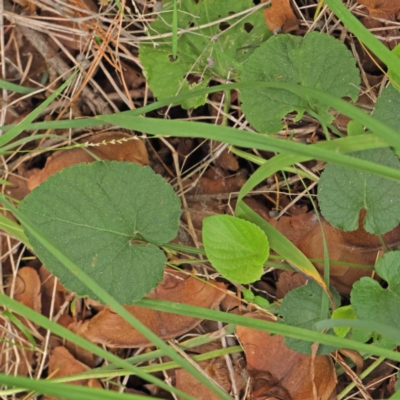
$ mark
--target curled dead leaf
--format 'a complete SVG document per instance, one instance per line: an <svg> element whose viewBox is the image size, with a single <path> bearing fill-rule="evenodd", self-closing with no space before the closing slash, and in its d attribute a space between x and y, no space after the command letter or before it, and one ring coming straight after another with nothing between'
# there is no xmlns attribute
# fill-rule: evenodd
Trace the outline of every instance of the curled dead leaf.
<svg viewBox="0 0 400 400"><path fill-rule="evenodd" d="M88 150L93 153L102 160L119 161L127 161L134 162L140 165L148 165L149 161L147 151L144 144L141 140L137 140L119 141L133 137L123 132L104 132L85 139L85 142L99 145L94 147L90 146ZM37 186L55 173L69 166L80 163L89 163L94 161L94 158L85 150L81 148L75 148L75 149L59 151L54 154L46 160L45 167L30 178L28 186L31 191Z"/></svg>
<svg viewBox="0 0 400 400"><path fill-rule="evenodd" d="M193 277L189 276L182 272L167 269L164 274L164 280L151 293L148 297L208 308L216 308L225 296L224 290L225 284L218 283L209 284ZM148 339L144 337L107 306L94 317L80 326L78 333L95 343L115 348L134 348L151 345ZM200 319L146 309L136 306L124 306L128 311L160 337L165 340L169 340L185 333L201 323Z"/></svg>
<svg viewBox="0 0 400 400"><path fill-rule="evenodd" d="M328 400L334 391L336 384L336 376L334 366L329 356L312 356L299 353L286 347L282 336L278 335L271 336L268 332L260 331L238 325L236 333L244 349L248 369L253 378L252 386L254 398L260 399L271 398L283 398L289 400L300 400L317 398L321 400ZM257 313L248 313L246 317L270 321L272 320Z"/></svg>
<svg viewBox="0 0 400 400"><path fill-rule="evenodd" d="M211 400L215 399L218 400L220 397L202 384L195 378L186 371L182 369L176 369L175 374L176 382L175 386L186 393L197 399ZM205 361L197 363L218 385L228 393L232 390L232 382L226 360L223 356ZM217 350L222 348L222 343L218 340L190 349L190 352L194 354L204 354L208 352ZM246 382L243 378L240 373L241 368L236 361L238 359L232 358L232 365L234 372L234 378L237 391L241 390L246 386Z"/></svg>
<svg viewBox="0 0 400 400"><path fill-rule="evenodd" d="M0 334L0 371L25 376L31 370L34 359L34 352L31 344L22 332L12 323L0 317L0 324L3 328ZM17 276L10 281L5 291L6 295L13 297L15 300L39 313L41 312L40 281L38 274L33 268L28 267L24 267L18 270ZM24 318L16 316L31 332L35 330L35 326Z"/></svg>
<svg viewBox="0 0 400 400"><path fill-rule="evenodd" d="M50 356L49 363L49 376L55 378L78 374L88 371L90 368L84 364L75 359L64 346L60 346L53 349ZM69 384L84 386L95 388L102 388L102 386L98 379L90 378L92 379L78 380L69 382ZM44 400L55 400L57 399L51 396L46 396Z"/></svg>
<svg viewBox="0 0 400 400"><path fill-rule="evenodd" d="M68 307L65 303L69 294L69 293L58 280L55 283L55 277L42 265L39 270L39 274L41 282L41 288L42 310L43 315L50 317L50 312L52 308L52 318L62 311L62 315L57 319L57 323L65 327L72 323L73 319L68 313ZM63 311L60 309L64 307Z"/></svg>
<svg viewBox="0 0 400 400"><path fill-rule="evenodd" d="M289 0L272 0L272 5L264 10L264 14L269 31L276 32L282 30L282 32L286 33L294 30L298 28L298 21L296 16L293 11ZM266 3L266 0L262 1Z"/></svg>
<svg viewBox="0 0 400 400"><path fill-rule="evenodd" d="M330 270L331 274L331 284L342 294L350 294L353 283L362 277L372 275L371 269L364 269L351 267L345 264L338 265L334 262L362 264L370 267L374 265L377 258L383 249L378 236L367 233L363 226L364 212L360 214L359 226L357 230L350 232L345 232L335 228L322 218L320 225L314 212L290 217L283 216L279 221L267 217L269 222L298 247L308 258L324 259L322 228L325 235L328 247L329 258L331 262ZM400 225L383 236L385 242L389 248L400 244ZM277 296L282 297L290 288L278 281L277 286ZM315 263L316 268L323 273L323 263ZM294 274L290 271L283 271L281 276ZM300 278L301 283L305 278ZM284 283L288 280L284 278Z"/></svg>
<svg viewBox="0 0 400 400"><path fill-rule="evenodd" d="M372 17L385 18L389 19L392 15L393 20L394 15L400 11L400 0L357 0L358 3L365 6Z"/></svg>

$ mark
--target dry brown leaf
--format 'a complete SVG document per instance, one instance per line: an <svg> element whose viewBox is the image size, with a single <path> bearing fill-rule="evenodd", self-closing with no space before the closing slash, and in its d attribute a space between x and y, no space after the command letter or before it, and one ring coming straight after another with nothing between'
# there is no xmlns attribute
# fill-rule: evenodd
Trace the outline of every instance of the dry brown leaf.
<svg viewBox="0 0 400 400"><path fill-rule="evenodd" d="M264 10L264 14L269 31L275 32L281 30L285 33L292 31L298 28L298 21L296 16L293 11L289 0L272 0L272 5L268 8ZM266 3L266 0L262 1Z"/></svg>
<svg viewBox="0 0 400 400"><path fill-rule="evenodd" d="M179 369L175 371L176 381L176 388L182 390L187 394L199 400L219 400L220 396L216 394L201 383L189 373L185 370ZM209 363L208 361L198 363L199 366L205 370L207 374L213 378L223 389L229 393L231 386L229 379L229 373L225 361L221 358L210 361Z"/></svg>
<svg viewBox="0 0 400 400"><path fill-rule="evenodd" d="M236 333L244 349L246 357L248 370L253 376L253 392L254 398L264 399L275 396L287 400L295 400L314 399L314 384L318 400L328 400L336 386L336 376L333 364L329 356L318 356L314 357L302 354L288 348L284 344L284 339L281 335L270 336L269 333L241 326L238 326ZM270 321L267 317L255 313L245 314L247 317Z"/></svg>
<svg viewBox="0 0 400 400"><path fill-rule="evenodd" d="M134 162L140 165L149 165L148 155L145 146L141 140L131 140L124 142L114 144L110 141L131 138L133 137L123 132L104 132L85 139L85 142L97 144L104 142L108 143L97 147L89 147L88 149L101 159L104 160L127 161ZM75 164L84 162L89 163L94 161L94 158L82 148L67 150L57 152L46 160L46 164L44 168L29 179L28 188L32 190L49 177L55 173L65 168Z"/></svg>
<svg viewBox="0 0 400 400"><path fill-rule="evenodd" d="M216 160L216 165L225 170L232 171L238 171L239 169L239 164L235 156L229 149L230 148L225 148L221 153Z"/></svg>
<svg viewBox="0 0 400 400"><path fill-rule="evenodd" d="M69 293L58 280L56 284L56 288L54 288L55 282L55 277L42 265L39 270L39 274L41 282L42 304L42 311L43 315L49 317L51 308L53 308L53 317L59 313L60 309L64 304L67 299ZM66 327L73 322L73 318L68 314L68 307L66 307L64 311L60 317L57 321L57 323L65 327Z"/></svg>
<svg viewBox="0 0 400 400"><path fill-rule="evenodd" d="M221 283L208 284L183 273L167 269L164 274L163 282L152 291L148 297L208 308L216 308L225 296L224 290L225 285ZM127 347L134 348L151 345L150 341L139 333L113 311L107 307L81 326L78 333L95 343L117 348ZM201 323L200 319L183 316L151 310L136 306L124 306L130 313L164 340L169 340L185 333Z"/></svg>
<svg viewBox="0 0 400 400"><path fill-rule="evenodd" d="M400 0L357 0L358 3L365 6L372 17L376 17L383 18L388 17L391 15L397 14L400 10Z"/></svg>
<svg viewBox="0 0 400 400"><path fill-rule="evenodd" d="M379 254L384 250L377 235L368 234L363 227L363 212L360 216L359 228L351 232L345 232L331 226L326 220L322 219L322 225L328 245L329 259L333 261L337 261L361 264L373 266ZM324 254L321 227L314 213L311 212L306 214L290 217L283 217L278 221L271 219L268 221L291 241L309 258L324 259ZM364 276L371 276L372 270L355 268L341 265L336 265L332 261L331 268L331 283L341 294L349 294L351 290L353 283ZM391 248L400 244L400 225L383 236L386 244ZM278 290L277 295L283 296L289 288L281 285L278 280L277 288ZM318 263L314 265L321 273L323 270L323 263ZM292 272L284 271L282 275L292 274Z"/></svg>
<svg viewBox="0 0 400 400"><path fill-rule="evenodd" d="M212 195L228 193L237 192L239 191L246 181L246 173L242 170L232 176L232 175L226 177L222 176L218 177L214 175L212 178L209 178L207 174L197 179L193 176L193 182L195 182L195 186L187 193L190 195ZM188 180L183 183L186 187L190 181Z"/></svg>
<svg viewBox="0 0 400 400"><path fill-rule="evenodd" d="M79 374L87 371L91 369L85 365L74 358L68 351L65 347L60 346L53 349L50 356L49 363L49 374L52 378L56 378L61 377L78 374ZM98 379L91 378L93 379L78 380L69 382L69 384L92 387L93 388L102 388L102 386ZM55 400L57 399L51 396L47 396L43 399L48 400Z"/></svg>
<svg viewBox="0 0 400 400"><path fill-rule="evenodd" d="M175 387L197 399L211 400L214 399L218 400L220 398L216 394L199 382L199 381L186 371L182 369L176 369L175 374L176 382ZM198 363L199 366L216 382L228 393L230 392L232 386L230 374L224 357L220 357ZM204 354L208 352L217 350L222 348L222 345L220 341L215 341L190 349L190 353L195 354ZM233 359L234 378L237 390L239 391L245 387L246 383L239 373L239 367Z"/></svg>
<svg viewBox="0 0 400 400"><path fill-rule="evenodd" d="M34 268L28 267L24 267L19 269L14 285L14 289L12 292L12 282L6 289L6 294L9 296L13 294L12 296L15 300L39 313L41 312L40 281L38 274Z"/></svg>
<svg viewBox="0 0 400 400"><path fill-rule="evenodd" d="M7 335L7 329L1 330L0 359L0 370L10 374L27 375L34 361L34 352L22 347L32 347L25 336L17 327L13 326L12 330ZM19 270L16 278L10 282L5 291L8 296L12 295L15 300L39 313L41 312L40 281L38 274L33 268L28 267L24 267ZM16 316L28 328L32 325L25 318ZM0 325L7 328L6 322L0 318Z"/></svg>

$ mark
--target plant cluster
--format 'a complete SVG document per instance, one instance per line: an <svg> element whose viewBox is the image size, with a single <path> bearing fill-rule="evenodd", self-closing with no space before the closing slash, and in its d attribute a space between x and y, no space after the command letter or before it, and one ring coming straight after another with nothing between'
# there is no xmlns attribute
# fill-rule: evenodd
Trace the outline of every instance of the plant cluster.
<svg viewBox="0 0 400 400"><path fill-rule="evenodd" d="M242 285L250 284L262 278L271 249L289 266L307 276L309 283L288 293L277 308L245 287L243 294L246 301L253 302L277 315L278 324L259 325L274 333L292 332L284 344L298 352L313 354L313 342L319 342L317 354L326 354L343 347L400 360L393 350L399 343L400 251L390 251L378 258L374 269L387 286L367 276L356 282L350 294L350 305L341 306L341 297L329 282L329 253L325 260L325 273L323 278L310 260L276 229L246 205L245 196L266 178L299 162L316 159L328 162L318 184L318 201L322 216L334 227L343 231L353 231L359 227L361 210L366 212L362 222L366 231L380 237L400 224L400 166L398 158L400 143L398 137L400 94L395 73L391 72L392 82L382 91L371 117L352 105L359 95L360 78L355 59L343 43L323 33L311 32L302 38L286 34L273 35L265 30L262 14L240 15L253 4L250 0L240 0L228 5L222 0L182 1L178 10L175 2L165 5L158 17L149 27L149 34L158 34L162 38L139 46L140 59L150 88L159 101L147 107L112 115L98 115L95 122L107 123L157 136L198 137L224 142L231 146L272 151L278 154L261 164L240 191L234 215L217 215L206 218L203 223L202 237L206 258L225 280ZM70 167L50 177L22 201L16 209L3 195L2 202L19 220L25 232L9 220L8 230L31 248L48 269L68 290L107 304L145 334L152 335L125 313L123 305L139 304L189 315L193 309L143 300L161 281L167 260L165 254L177 250L170 241L177 236L182 206L171 185L149 168L126 162L97 161ZM203 105L209 92L223 91L227 94L238 88L243 114L257 132L242 132L230 127L193 122L162 120L139 117L150 110L172 104L188 109ZM323 128L328 140L322 143L306 145L274 137L283 127L281 120L294 111L298 122L307 114L316 119ZM377 42L358 27L338 0L325 1L367 46L371 46L392 71L400 66L400 62L395 53L382 49ZM39 110L34 112L19 126L15 126L0 139L1 151L6 153L12 140L24 129L29 129ZM334 127L332 108L353 119L346 138ZM155 337L155 343L177 362L185 364ZM197 310L201 315L226 321L225 316ZM180 251L192 253L197 249L180 247ZM211 23L226 17L225 25ZM210 81L226 83L209 88ZM198 27L195 35L191 34L192 27ZM331 134L341 137L330 141ZM234 323L246 323L239 317Z"/></svg>

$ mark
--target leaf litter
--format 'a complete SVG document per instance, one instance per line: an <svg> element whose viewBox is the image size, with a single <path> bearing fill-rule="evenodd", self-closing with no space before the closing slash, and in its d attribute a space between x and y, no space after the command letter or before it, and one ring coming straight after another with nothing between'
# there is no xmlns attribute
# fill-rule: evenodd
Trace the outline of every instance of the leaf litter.
<svg viewBox="0 0 400 400"><path fill-rule="evenodd" d="M100 159L126 161L150 166L174 184L178 193L183 194L179 179L191 189L187 193L190 213L184 216L176 241L192 245L195 236L199 241L203 217L220 213L229 213L232 206L228 199L233 199L255 166L224 149L225 162L220 159L218 175L211 162L204 159L211 154L220 157L213 148L201 143L189 149L181 159L181 170L174 171L173 155L167 149L180 144L171 139L164 142L132 140L113 145L113 139L132 139L132 132L72 132L75 142L98 144L86 148ZM269 396L288 399L315 398L329 398L335 391L337 377L330 356L303 355L285 347L282 337L244 328L238 328L237 335L243 347L247 364L241 371L240 377L230 372L224 359L202 364L206 372L226 389L233 391L232 380L239 391L248 386L254 398L260 399ZM15 241L2 234L3 276L7 277L6 292L22 303L51 317L76 332L88 327L94 342L123 350L150 345L144 338L135 339L135 333L126 328L114 329L120 324L110 310L92 300L83 301L67 291L36 259L16 270L22 254ZM328 239L329 257L331 261L331 282L345 299L350 294L356 300L363 283L376 289L376 296L391 296L394 283L377 265L377 271L390 287L385 290L374 280L370 269L385 250L379 239L363 229L364 214L355 215L355 232L341 232L322 218L322 226ZM89 62L88 79L100 86L93 90L83 82L84 87L89 88L81 97L72 92L69 99L77 101L70 108L73 117L77 118L107 107L114 110L143 105L152 94L147 88L135 51L125 61L114 59L105 52L102 60L94 58ZM38 350L42 350L46 343L35 325L22 323L22 330L3 314L2 320L16 337L13 345L2 342L8 372L11 364L19 373L45 377L41 366L48 362L48 376L73 374L74 369L84 371L102 363L69 342L64 344L55 336L50 337L49 358L43 361L31 351L29 339L24 333L24 328L33 335ZM59 142L48 141L36 155L12 153L7 161L10 173L4 176L14 185L4 187L8 195L20 200L48 177L70 165L82 162L89 163L95 159L82 148L43 153L43 150L71 145L67 131L58 130ZM271 221L310 258L323 260L321 228L313 211L293 215L294 208L289 208L289 214L274 222L274 210L283 208L283 197L291 198L303 189L298 180L291 184L291 193L286 194L285 177L279 174L263 182L272 190L249 194L260 204L266 218ZM91 17L99 10L85 2L69 1L66 9L55 9L47 14L43 7L24 1L25 13L40 12L59 34L54 45L50 35L37 36L36 43L49 42L57 49L64 45L73 51L84 49L92 28L106 49L111 43L102 25L93 25ZM230 312L244 313L258 309L258 313L248 315L260 319L267 312L254 305L245 305L231 295L240 296L241 286L230 282L206 284L185 274L169 271L168 280L175 274L181 278L173 283L164 281L153 292L166 299L218 309L231 300ZM7 76L28 87L36 87L43 77L40 72L50 70L50 84L54 85L61 64L55 66L27 39L29 32L22 29L13 36L5 36L8 43L5 54L11 62L7 67ZM296 272L276 270L263 276L252 288L257 294L276 302L288 291L306 283L306 279ZM211 329L201 320L189 321L179 317L176 322L169 314L147 312L145 316L149 323L166 340L187 334L198 335ZM220 81L228 78L229 68L217 70L211 65L219 49L214 49L211 56L200 61L189 60L177 83L185 76L189 86L206 85L210 79ZM268 20L284 31L304 29L303 21L295 16L289 2L275 2L265 12ZM280 121L275 121L274 129L280 137L289 134L288 127L297 131L292 140L303 141L321 140L322 132L305 133L308 124L316 124L305 114L299 122L300 115L288 114L283 129ZM395 103L399 100L389 85L378 102L374 115L397 128ZM48 92L19 100L21 96L14 94L15 107L6 109L6 123L18 123ZM176 370L175 384L198 398L213 398L180 370ZM389 8L376 1L360 2L364 4L371 16L393 20L398 9L394 1ZM196 111L188 117L207 117L222 124L220 100L215 97L207 106L209 110ZM155 10L151 2L137 2L135 11L138 25L147 19L146 14ZM185 271L207 277L211 271L189 259ZM400 235L396 226L382 237L389 248L397 246ZM254 17L253 34L262 32L264 39L271 35L260 22L262 13ZM394 390L390 384L377 384L368 392L376 398L378 392L387 394ZM230 122L239 123L238 99L232 94ZM168 117L187 118L185 112L176 108L161 110ZM49 109L47 118L54 119L64 114L60 103ZM140 393L159 395L157 389L141 384L135 386ZM261 43L246 43L247 48L240 51L248 57ZM310 211L311 205L301 196L299 209ZM27 15L14 13L18 26L25 23ZM303 18L312 22L312 11L300 8ZM376 382L390 371L382 369L370 382ZM369 269L351 268L345 263L366 265ZM36 150L36 143L19 147L28 151ZM152 88L150 80L150 88L159 99L162 87ZM35 29L48 32L42 22L38 21ZM221 64L227 65L237 57L222 58ZM120 25L120 34L130 36L129 30ZM52 15L61 15L66 21L60 24ZM169 254L170 260L180 260L181 256ZM372 94L377 95L376 87L366 87ZM359 318L363 318L363 311L356 305ZM355 92L349 91L344 94L355 99ZM241 66L235 63L229 66L238 71ZM326 122L331 122L330 116L322 112ZM227 28L223 25L217 25L219 32ZM198 161L204 161L203 168L198 168ZM315 264L322 272L322 261ZM137 390L127 385L126 392ZM329 17L329 10L324 10L324 16ZM383 21L381 28L391 25ZM389 310L394 303L388 299ZM346 265L334 265L336 260ZM304 165L309 172L313 166ZM171 22L168 14L164 21ZM109 331L115 336L106 337ZM29 70L29 80L24 72ZM89 386L98 384L85 382Z"/></svg>

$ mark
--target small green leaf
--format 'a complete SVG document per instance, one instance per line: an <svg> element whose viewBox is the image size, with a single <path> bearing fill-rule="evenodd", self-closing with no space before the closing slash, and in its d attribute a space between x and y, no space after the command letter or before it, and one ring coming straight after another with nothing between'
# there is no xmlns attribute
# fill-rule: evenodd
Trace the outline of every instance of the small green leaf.
<svg viewBox="0 0 400 400"><path fill-rule="evenodd" d="M59 248L117 300L123 304L131 304L150 292L162 279L166 258L164 254L157 246L171 240L176 236L179 224L180 208L180 200L171 187L161 176L157 175L148 167L142 167L133 163L100 161L89 164L79 164L63 170L49 178L24 199L18 208ZM35 252L48 269L58 278L65 287L81 296L87 296L99 301L97 296L73 275L42 246L30 233L26 232Z"/></svg>
<svg viewBox="0 0 400 400"><path fill-rule="evenodd" d="M260 279L263 274L263 266L269 255L269 246L267 238L262 230L253 223L227 215L215 215L204 219L202 234L204 247L208 258L216 270L221 273L224 277L235 282L244 284L251 283Z"/></svg>
<svg viewBox="0 0 400 400"><path fill-rule="evenodd" d="M139 57L151 90L159 100L174 96L178 93L183 93L190 90L207 87L211 79L231 79L236 77L243 63L259 44L272 34L266 28L262 10L250 14L246 17L242 15L222 22L219 21L250 8L255 4L250 0L237 0L233 1L219 0L181 0L178 4L178 31L177 58L173 58L172 45L172 36L151 40L151 43L141 43L139 50ZM156 20L149 25L148 32L149 36L172 34L173 16L173 2L163 1L164 6ZM185 100L181 105L186 109L195 108L205 103L206 95Z"/></svg>
<svg viewBox="0 0 400 400"><path fill-rule="evenodd" d="M338 308L333 311L331 319L335 319L343 320L348 319L357 319L357 317L351 305L347 305L349 306L343 306ZM333 329L335 333L338 337L346 337L351 328L349 327L334 327Z"/></svg>
<svg viewBox="0 0 400 400"><path fill-rule="evenodd" d="M383 255L376 263L375 268L378 275L388 282L388 289L382 288L379 282L368 277L363 277L353 285L351 296L351 303L356 314L359 319L364 320L375 321L393 327L398 330L400 329L400 316L399 312L400 308L400 251L393 251Z"/></svg>
<svg viewBox="0 0 400 400"><path fill-rule="evenodd" d="M304 285L288 292L282 301L278 316L283 317L284 324L310 329L314 329L314 324L320 320L321 314L321 303L322 297L327 295L320 286L314 281L310 281L307 285ZM285 338L285 344L292 349L305 354L311 354L311 349L312 343L297 339L289 338ZM337 349L329 346L320 345L317 352L318 355L328 354ZM331 287L330 289L336 306L340 304L340 297L337 291ZM331 329L328 333L334 333ZM282 322L279 318L277 322Z"/></svg>
<svg viewBox="0 0 400 400"><path fill-rule="evenodd" d="M361 135L365 133L364 128L364 126L360 123L356 121L352 120L348 122L347 128L347 132L348 136L357 136Z"/></svg>
<svg viewBox="0 0 400 400"><path fill-rule="evenodd" d="M253 292L249 289L245 288L243 288L242 295L243 295L243 299L248 302L252 302L254 300L255 296Z"/></svg>
<svg viewBox="0 0 400 400"><path fill-rule="evenodd" d="M315 32L305 34L304 38L291 35L279 35L270 39L259 47L253 54L245 65L242 77L242 81L259 81L293 83L325 91L337 97L350 97L354 102L358 97L360 79L353 56L343 43L326 34ZM282 129L281 119L291 112L298 111L297 120L301 119L304 111L312 111L320 116L321 120L328 124L334 119L328 113L328 107L314 99L300 97L290 92L279 89L260 89L244 89L241 93L242 108L248 120L256 130L268 133L275 133Z"/></svg>
<svg viewBox="0 0 400 400"><path fill-rule="evenodd" d="M400 223L400 184L391 180L382 178L354 169L331 164L327 165L321 176L319 183L318 198L323 216L334 226L345 231L351 231L358 228L359 214L362 209L367 211L364 223L365 229L369 232L375 234L383 234L389 231ZM400 170L399 160L390 148L382 148L363 151L351 154L355 157Z"/></svg>

